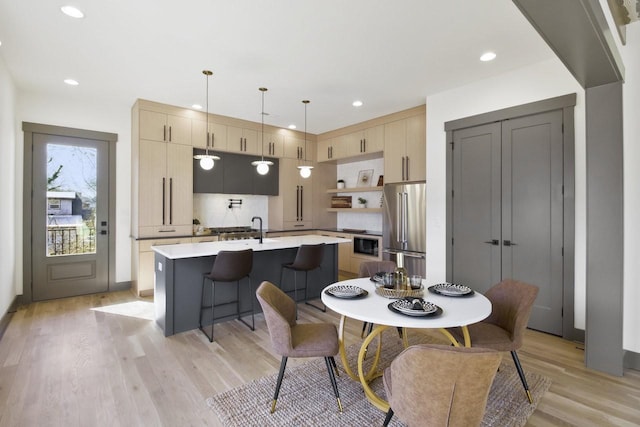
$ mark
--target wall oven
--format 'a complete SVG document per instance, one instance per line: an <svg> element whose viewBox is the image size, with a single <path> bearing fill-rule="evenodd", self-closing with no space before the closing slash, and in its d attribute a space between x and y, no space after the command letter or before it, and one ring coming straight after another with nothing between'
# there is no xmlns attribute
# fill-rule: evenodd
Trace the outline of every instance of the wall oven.
<svg viewBox="0 0 640 427"><path fill-rule="evenodd" d="M379 248L378 246L379 242L378 238L357 237L353 236L353 250L354 254L359 254L364 255L373 256L377 257Z"/></svg>

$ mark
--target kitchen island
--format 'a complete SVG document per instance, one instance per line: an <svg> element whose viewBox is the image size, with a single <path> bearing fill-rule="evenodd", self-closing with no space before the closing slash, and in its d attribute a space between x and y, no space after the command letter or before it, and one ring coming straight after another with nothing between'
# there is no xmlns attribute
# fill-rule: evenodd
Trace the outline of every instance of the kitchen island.
<svg viewBox="0 0 640 427"><path fill-rule="evenodd" d="M282 264L293 262L299 247L305 244L325 244L324 256L320 269L308 272L307 299L317 299L325 286L338 280L338 243L350 242L348 239L316 235L264 238L262 244L256 239L171 245L152 247L155 253L155 262L154 301L156 322L162 329L166 336L198 328L200 311L203 274L210 271L216 256L220 251L253 249L253 267L251 273L251 296L255 313L260 312L260 306L255 297L255 291L262 281L267 280L282 288L288 294L293 295L293 272L285 271L284 283L280 283ZM216 286L216 304L235 299L236 291L236 283L223 283ZM235 318L236 306L233 304L215 308L215 322L225 321ZM243 316L250 314L251 306L246 280L242 280L240 292L240 310ZM298 288L304 287L304 273L298 273ZM206 286L204 298L207 302L210 297L210 286ZM204 319L210 319L211 315L204 312ZM299 300L304 296L304 292L298 292Z"/></svg>

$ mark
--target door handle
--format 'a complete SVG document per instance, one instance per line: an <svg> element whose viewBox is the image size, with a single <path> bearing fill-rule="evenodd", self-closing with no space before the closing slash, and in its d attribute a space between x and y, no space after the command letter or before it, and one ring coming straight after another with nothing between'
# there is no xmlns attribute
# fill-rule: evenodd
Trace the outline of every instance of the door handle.
<svg viewBox="0 0 640 427"><path fill-rule="evenodd" d="M166 221L166 179L164 176L162 179L162 224L164 225Z"/></svg>
<svg viewBox="0 0 640 427"><path fill-rule="evenodd" d="M488 241L483 242L489 244L494 245L499 245L499 243L500 243L498 239L493 239L489 241Z"/></svg>
<svg viewBox="0 0 640 427"><path fill-rule="evenodd" d="M172 224L173 201L173 180L171 177L169 180L169 224Z"/></svg>
<svg viewBox="0 0 640 427"><path fill-rule="evenodd" d="M516 246L517 244L513 242L512 242L509 240L504 240L503 243L504 246Z"/></svg>

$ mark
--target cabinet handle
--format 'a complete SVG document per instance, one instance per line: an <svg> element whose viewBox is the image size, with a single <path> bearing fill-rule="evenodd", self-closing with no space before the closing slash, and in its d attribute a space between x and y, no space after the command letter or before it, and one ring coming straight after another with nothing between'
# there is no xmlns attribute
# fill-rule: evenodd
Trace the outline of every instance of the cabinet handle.
<svg viewBox="0 0 640 427"><path fill-rule="evenodd" d="M408 156L406 156L406 180L409 180L410 172L410 164L409 160L410 160Z"/></svg>
<svg viewBox="0 0 640 427"><path fill-rule="evenodd" d="M211 148L214 148L215 142L215 133L211 133Z"/></svg>
<svg viewBox="0 0 640 427"><path fill-rule="evenodd" d="M493 239L489 241L485 241L484 243L489 244L496 246L499 245L499 240L497 239Z"/></svg>
<svg viewBox="0 0 640 427"><path fill-rule="evenodd" d="M509 240L504 240L503 243L504 246L517 246L517 244L513 242L512 242Z"/></svg>
<svg viewBox="0 0 640 427"><path fill-rule="evenodd" d="M166 215L166 192L165 188L166 184L166 178L163 177L162 180L162 224L165 225Z"/></svg>
<svg viewBox="0 0 640 427"><path fill-rule="evenodd" d="M296 186L296 220L299 220L300 216L300 211L299 213L300 207L300 202L299 204L300 196L300 190L299 192L300 187L298 186Z"/></svg>
<svg viewBox="0 0 640 427"><path fill-rule="evenodd" d="M405 158L406 157L402 156L402 161L401 167L402 165L401 172L402 170L401 176L401 180L405 180Z"/></svg>
<svg viewBox="0 0 640 427"><path fill-rule="evenodd" d="M172 140L172 128L173 127L169 126L169 142L173 141Z"/></svg>
<svg viewBox="0 0 640 427"><path fill-rule="evenodd" d="M300 186L300 220L303 221L303 186Z"/></svg>
<svg viewBox="0 0 640 427"><path fill-rule="evenodd" d="M158 230L159 233L173 233L177 231L174 229L168 229L166 230ZM175 244L177 244L176 242Z"/></svg>
<svg viewBox="0 0 640 427"><path fill-rule="evenodd" d="M167 139L167 134L166 129L167 131L166 127L167 129L166 125L163 125L163 141L166 141Z"/></svg>
<svg viewBox="0 0 640 427"><path fill-rule="evenodd" d="M169 180L169 224L172 224L173 198L172 184L173 180L171 177Z"/></svg>
<svg viewBox="0 0 640 427"><path fill-rule="evenodd" d="M331 151L331 155L330 157L332 160L333 156L333 146L330 147Z"/></svg>

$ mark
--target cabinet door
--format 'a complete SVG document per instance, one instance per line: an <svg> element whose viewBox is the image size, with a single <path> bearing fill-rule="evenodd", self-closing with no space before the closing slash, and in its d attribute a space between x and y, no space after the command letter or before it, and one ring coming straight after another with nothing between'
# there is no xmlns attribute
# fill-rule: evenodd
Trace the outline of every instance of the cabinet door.
<svg viewBox="0 0 640 427"><path fill-rule="evenodd" d="M297 160L284 158L280 166L281 180L281 194L283 206L282 218L284 222L294 222L299 221L300 216L299 213L300 208L299 203L299 173L296 167Z"/></svg>
<svg viewBox="0 0 640 427"><path fill-rule="evenodd" d="M159 113L145 110L139 110L139 135L140 139L163 142L167 140L168 136L167 121L167 115L163 113Z"/></svg>
<svg viewBox="0 0 640 427"><path fill-rule="evenodd" d="M304 159L305 150L304 145L304 141L303 139L287 136L286 135L284 145L284 157L288 158L297 159Z"/></svg>
<svg viewBox="0 0 640 427"><path fill-rule="evenodd" d="M217 150L227 150L227 126L217 123L209 122L209 134L210 142L209 140L210 148Z"/></svg>
<svg viewBox="0 0 640 427"><path fill-rule="evenodd" d="M406 145L407 133L405 120L401 120L390 123L384 125L384 179L385 183L399 182L403 181L404 175L404 164Z"/></svg>
<svg viewBox="0 0 640 427"><path fill-rule="evenodd" d="M299 184L300 188L300 221L311 221L313 216L313 184L312 186L313 175L308 178L300 178Z"/></svg>
<svg viewBox="0 0 640 427"><path fill-rule="evenodd" d="M363 140L363 153L368 153L379 152L384 150L384 125L380 125L372 128L369 128L364 131Z"/></svg>
<svg viewBox="0 0 640 427"><path fill-rule="evenodd" d="M165 200L167 184L165 175L167 160L167 143L145 140L143 139L139 141L139 183L138 218L138 227L161 226L166 216L166 211Z"/></svg>
<svg viewBox="0 0 640 427"><path fill-rule="evenodd" d="M227 150L234 152L252 154L261 154L261 147L258 146L258 132L253 130L240 128L231 126L227 126Z"/></svg>
<svg viewBox="0 0 640 427"><path fill-rule="evenodd" d="M264 153L265 157L266 156L281 158L284 156L284 137L281 135L270 133L265 132L263 137L261 132L258 132L257 136L258 138L258 145L262 144L262 150L263 150L260 154Z"/></svg>
<svg viewBox="0 0 640 427"><path fill-rule="evenodd" d="M168 217L165 221L165 225L181 226L191 226L193 219L193 162L192 147L175 144L167 144L167 176L168 180L167 197L167 205Z"/></svg>
<svg viewBox="0 0 640 427"><path fill-rule="evenodd" d="M167 118L168 132L167 137L167 141L173 143L185 145L191 145L191 119L183 117L171 115L168 115Z"/></svg>
<svg viewBox="0 0 640 427"><path fill-rule="evenodd" d="M274 164L270 166L269 172L265 175L258 174L255 167L253 167L253 187L252 194L259 195L264 195L277 196L279 193L279 159L266 157L265 159L273 162Z"/></svg>
<svg viewBox="0 0 640 427"><path fill-rule="evenodd" d="M422 180L426 180L426 120L424 116L417 116L406 119L407 136L406 141L406 155L407 159L405 163L406 171L406 179L410 181Z"/></svg>
<svg viewBox="0 0 640 427"><path fill-rule="evenodd" d="M204 149L209 148L210 140L207 139L206 128L206 122L201 120L192 120L192 146L195 147Z"/></svg>
<svg viewBox="0 0 640 427"><path fill-rule="evenodd" d="M331 154L331 150L333 142L333 139L324 140L318 141L317 146L317 155L316 157L318 162L323 162L327 161L332 160Z"/></svg>
<svg viewBox="0 0 640 427"><path fill-rule="evenodd" d="M223 193L223 172L225 156L220 156L221 160L216 160L212 169L208 170L202 169L199 164L199 160L193 159L193 193ZM198 150L198 153L203 153L203 150Z"/></svg>

